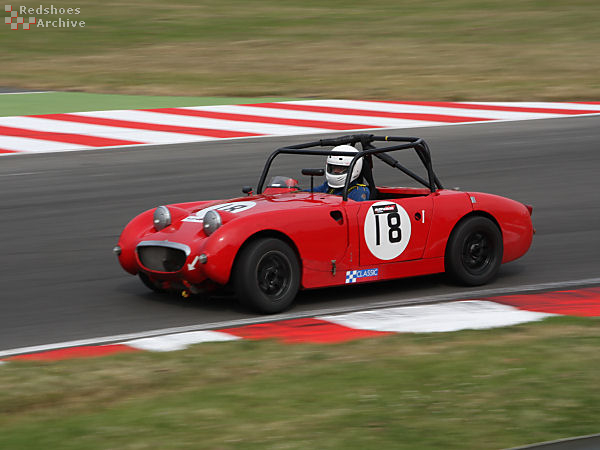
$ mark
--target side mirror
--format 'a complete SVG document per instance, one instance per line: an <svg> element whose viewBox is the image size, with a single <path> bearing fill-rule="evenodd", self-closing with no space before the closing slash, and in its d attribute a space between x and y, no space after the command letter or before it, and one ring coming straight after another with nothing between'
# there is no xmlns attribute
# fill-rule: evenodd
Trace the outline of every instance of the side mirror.
<svg viewBox="0 0 600 450"><path fill-rule="evenodd" d="M250 186L243 186L242 191L245 194L249 195L249 196L253 194L253 188Z"/></svg>
<svg viewBox="0 0 600 450"><path fill-rule="evenodd" d="M324 176L325 172L326 171L322 168L315 169L313 168L305 168L301 170L302 175L311 176Z"/></svg>
<svg viewBox="0 0 600 450"><path fill-rule="evenodd" d="M301 171L302 175L310 176L311 178L311 187L310 192L313 192L314 188L314 176L322 176L325 174L325 170L322 168L315 169L313 168L303 168Z"/></svg>

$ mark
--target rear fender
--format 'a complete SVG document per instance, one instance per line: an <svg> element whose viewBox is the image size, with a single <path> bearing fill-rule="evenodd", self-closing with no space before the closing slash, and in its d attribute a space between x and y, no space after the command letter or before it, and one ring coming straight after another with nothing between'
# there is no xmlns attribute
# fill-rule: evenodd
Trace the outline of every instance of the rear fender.
<svg viewBox="0 0 600 450"><path fill-rule="evenodd" d="M452 231L458 222L465 216L473 211L471 202L467 193L452 191L438 191L434 197L432 224L428 238L423 258L425 259L434 258L439 258L444 256L448 239Z"/></svg>
<svg viewBox="0 0 600 450"><path fill-rule="evenodd" d="M474 212L479 212L483 214L488 214L493 217L500 228L503 237L504 249L503 263L514 260L522 256L527 252L531 245L533 236L533 229L530 211L527 206L521 203L507 198L489 194L473 192L469 194L472 199L473 208Z"/></svg>

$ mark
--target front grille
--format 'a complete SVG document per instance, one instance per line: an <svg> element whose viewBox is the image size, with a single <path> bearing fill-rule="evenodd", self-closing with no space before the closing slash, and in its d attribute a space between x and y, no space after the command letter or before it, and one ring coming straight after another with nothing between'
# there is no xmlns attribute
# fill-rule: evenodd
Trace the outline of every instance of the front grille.
<svg viewBox="0 0 600 450"><path fill-rule="evenodd" d="M139 259L142 265L148 270L162 272L177 272L184 266L186 259L186 253L182 250L165 246L138 246L137 250Z"/></svg>

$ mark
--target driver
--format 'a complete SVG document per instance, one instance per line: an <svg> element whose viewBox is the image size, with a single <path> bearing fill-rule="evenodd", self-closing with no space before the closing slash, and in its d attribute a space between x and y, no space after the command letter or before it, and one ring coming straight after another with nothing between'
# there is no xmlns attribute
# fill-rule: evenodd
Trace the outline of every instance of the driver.
<svg viewBox="0 0 600 450"><path fill-rule="evenodd" d="M326 181L321 185L313 189L313 192L319 192L337 195L342 195L349 167L353 157L349 156L329 155L326 162ZM357 182L358 178L361 173L363 165L363 159L361 158L356 162L351 175L351 180L348 191L348 198L357 201L369 200L370 192L367 186ZM357 149L349 145L341 145L333 148L332 151L354 152L358 153Z"/></svg>

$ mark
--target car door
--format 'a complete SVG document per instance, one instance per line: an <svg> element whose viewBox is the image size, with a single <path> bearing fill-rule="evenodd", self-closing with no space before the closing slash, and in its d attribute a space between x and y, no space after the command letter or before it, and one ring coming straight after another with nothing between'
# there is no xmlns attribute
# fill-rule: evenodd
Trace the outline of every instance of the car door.
<svg viewBox="0 0 600 450"><path fill-rule="evenodd" d="M318 193L310 196L301 203L296 202L300 207L295 208L289 218L285 217L286 224L282 230L294 239L302 257L302 264L304 268L326 272L330 274L332 270L332 261L341 264L347 251L349 243L347 215L345 209L345 203L340 196ZM292 216L296 220L291 220Z"/></svg>
<svg viewBox="0 0 600 450"><path fill-rule="evenodd" d="M379 265L383 263L392 263L420 259L423 255L429 232L433 215L433 200L431 195L375 201L362 202L358 213L359 253L360 267Z"/></svg>

